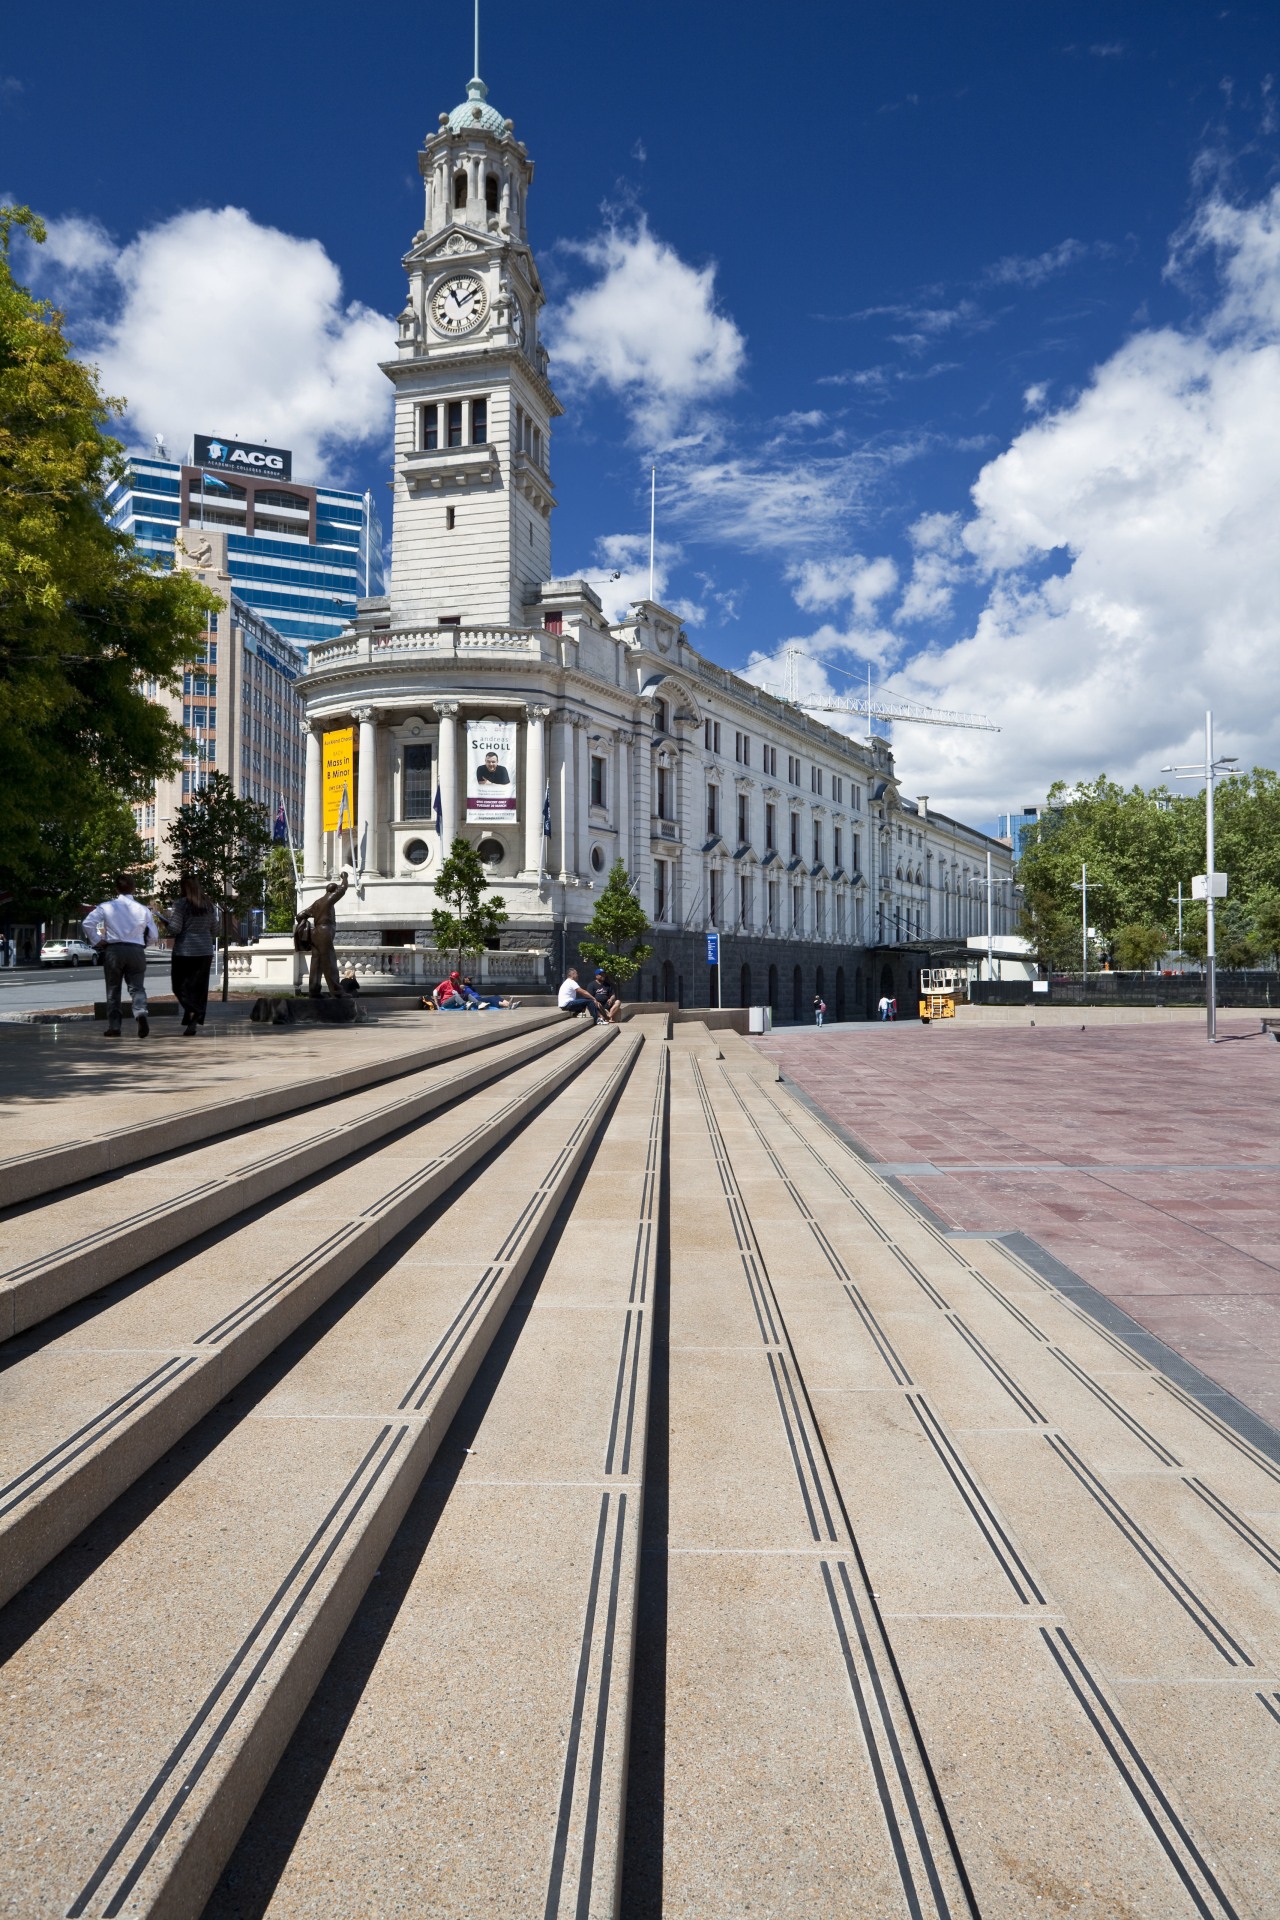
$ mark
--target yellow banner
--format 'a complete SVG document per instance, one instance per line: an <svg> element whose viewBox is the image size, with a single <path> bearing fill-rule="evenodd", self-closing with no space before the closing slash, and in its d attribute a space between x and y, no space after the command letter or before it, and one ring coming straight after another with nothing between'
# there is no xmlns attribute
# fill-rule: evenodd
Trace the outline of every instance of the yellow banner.
<svg viewBox="0 0 1280 1920"><path fill-rule="evenodd" d="M354 769L354 728L325 731L323 735L323 808L322 825L325 832L337 829L340 823L348 830L352 825L352 805ZM345 814L341 811L344 790L347 796Z"/></svg>

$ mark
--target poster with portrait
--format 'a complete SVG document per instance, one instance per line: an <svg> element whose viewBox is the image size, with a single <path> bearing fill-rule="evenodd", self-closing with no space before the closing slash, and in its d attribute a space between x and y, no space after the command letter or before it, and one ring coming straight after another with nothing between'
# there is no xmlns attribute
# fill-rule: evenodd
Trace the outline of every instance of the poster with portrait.
<svg viewBox="0 0 1280 1920"><path fill-rule="evenodd" d="M467 823L493 825L517 823L517 722L490 718L466 723L467 777Z"/></svg>

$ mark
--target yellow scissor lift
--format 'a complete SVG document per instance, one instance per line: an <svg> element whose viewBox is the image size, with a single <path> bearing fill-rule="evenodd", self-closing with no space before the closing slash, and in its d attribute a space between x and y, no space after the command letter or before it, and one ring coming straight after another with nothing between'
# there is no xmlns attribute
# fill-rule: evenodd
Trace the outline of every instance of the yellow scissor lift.
<svg viewBox="0 0 1280 1920"><path fill-rule="evenodd" d="M922 968L920 979L919 1017L924 1024L937 1019L954 1018L957 1000L967 1000L967 974L950 968Z"/></svg>

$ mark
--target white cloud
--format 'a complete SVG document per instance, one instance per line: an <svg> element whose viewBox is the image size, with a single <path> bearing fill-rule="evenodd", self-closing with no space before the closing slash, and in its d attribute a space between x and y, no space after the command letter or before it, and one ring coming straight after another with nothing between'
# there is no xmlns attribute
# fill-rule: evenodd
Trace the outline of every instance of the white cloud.
<svg viewBox="0 0 1280 1920"><path fill-rule="evenodd" d="M648 533L619 533L598 538L593 566L573 570L568 577L586 577L602 601L607 616L613 623L627 618L634 603L650 596ZM654 541L653 596L688 624L699 624L704 616L701 606L684 598L665 598L672 568L682 557L680 546L669 542Z"/></svg>
<svg viewBox="0 0 1280 1920"><path fill-rule="evenodd" d="M340 272L321 244L260 225L239 208L182 212L118 249L100 225L74 216L49 222L49 240L34 253L33 271L67 298L75 337L100 365L105 390L126 396L129 426L143 444L160 431L174 450L187 445L194 430L219 432L291 447L300 479L340 479L347 451L389 433L390 389L376 362L390 351L394 324L362 303L345 301Z"/></svg>
<svg viewBox="0 0 1280 1920"><path fill-rule="evenodd" d="M984 710L1004 729L998 736L900 728L896 749L909 778L948 805L974 812L1037 800L1055 777L1078 778L1105 769L1119 779L1153 782L1164 761L1192 757L1205 706L1214 707L1224 749L1274 767L1280 763L1280 609L1276 593L1276 504L1280 491L1280 194L1280 188L1261 204L1241 209L1210 200L1180 243L1182 264L1195 247L1216 252L1220 276L1219 302L1200 329L1142 329L1097 369L1078 399L1030 425L979 473L963 541L988 581L987 600L970 635L916 655L894 679L899 690L942 706Z"/></svg>
<svg viewBox="0 0 1280 1920"><path fill-rule="evenodd" d="M594 239L573 249L596 273L593 282L570 294L551 318L552 345L558 373L583 388L602 386L617 396L628 409L638 438L648 446L666 446L702 407L734 386L745 358L745 340L732 320L716 309L713 266L691 267L671 246L655 237L643 218L631 227L611 226Z"/></svg>
<svg viewBox="0 0 1280 1920"><path fill-rule="evenodd" d="M1073 238L1067 238L1054 247L1034 256L1006 256L988 268L985 277L991 284L1034 287L1099 251L1110 251L1104 247L1092 246Z"/></svg>
<svg viewBox="0 0 1280 1920"><path fill-rule="evenodd" d="M1049 389L1049 382L1036 382L1026 388L1023 395L1024 405L1028 412L1037 413L1043 411L1047 401Z"/></svg>
<svg viewBox="0 0 1280 1920"><path fill-rule="evenodd" d="M898 608L896 618L905 623L937 620L951 610L956 585L963 578L968 560L962 541L959 516L933 512L918 519L908 531L914 551L912 575Z"/></svg>
<svg viewBox="0 0 1280 1920"><path fill-rule="evenodd" d="M889 557L869 560L860 554L827 560L807 560L788 569L788 578L793 584L793 595L798 605L809 612L849 602L858 619L865 620L873 615L879 602L894 590L898 582L898 568Z"/></svg>

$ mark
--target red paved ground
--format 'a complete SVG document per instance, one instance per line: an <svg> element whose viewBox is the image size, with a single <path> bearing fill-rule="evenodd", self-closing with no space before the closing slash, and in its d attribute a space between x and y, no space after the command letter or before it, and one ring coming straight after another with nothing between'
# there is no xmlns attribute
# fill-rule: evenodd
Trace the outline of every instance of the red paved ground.
<svg viewBox="0 0 1280 1920"><path fill-rule="evenodd" d="M918 1168L901 1176L951 1226L966 1230L1024 1231L1273 1425L1280 1428L1280 1046L1259 1033L1256 1016L1221 1017L1219 1045L1210 1048L1199 1025L1016 1029L862 1025L775 1033L757 1044L879 1160Z"/></svg>

